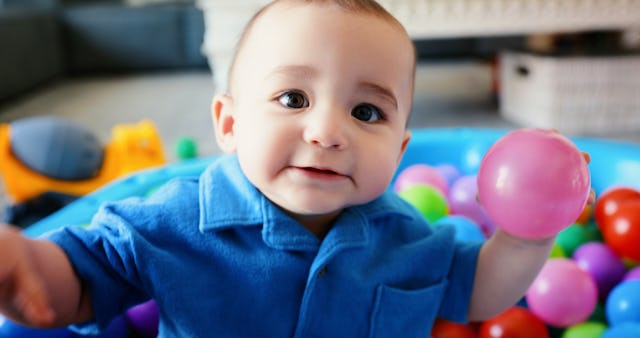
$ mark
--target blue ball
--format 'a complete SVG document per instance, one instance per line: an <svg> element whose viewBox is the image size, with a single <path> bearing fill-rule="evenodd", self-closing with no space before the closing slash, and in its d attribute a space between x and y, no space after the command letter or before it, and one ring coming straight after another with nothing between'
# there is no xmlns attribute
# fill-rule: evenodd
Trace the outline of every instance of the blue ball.
<svg viewBox="0 0 640 338"><path fill-rule="evenodd" d="M67 328L53 329L38 329L26 327L15 323L5 317L0 315L0 337L5 338L71 338L71 332Z"/></svg>
<svg viewBox="0 0 640 338"><path fill-rule="evenodd" d="M127 338L129 333L129 328L125 318L122 314L121 316L115 317L107 327L101 332L97 334L85 334L87 335L73 333L72 338Z"/></svg>
<svg viewBox="0 0 640 338"><path fill-rule="evenodd" d="M640 280L629 280L618 284L612 289L607 298L605 307L607 320L612 327L624 323L631 322L640 323Z"/></svg>
<svg viewBox="0 0 640 338"><path fill-rule="evenodd" d="M622 324L610 327L604 331L600 338L636 338L640 337L640 323L627 322Z"/></svg>
<svg viewBox="0 0 640 338"><path fill-rule="evenodd" d="M442 226L453 226L455 230L455 240L463 242L482 242L486 240L486 238L479 225L475 222L469 218L461 215L448 215L441 218L433 224L435 227Z"/></svg>

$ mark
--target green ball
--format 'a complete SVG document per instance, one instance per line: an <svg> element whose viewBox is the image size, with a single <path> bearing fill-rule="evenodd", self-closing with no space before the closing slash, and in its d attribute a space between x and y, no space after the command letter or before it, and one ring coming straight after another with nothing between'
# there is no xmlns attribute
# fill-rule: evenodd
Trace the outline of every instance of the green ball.
<svg viewBox="0 0 640 338"><path fill-rule="evenodd" d="M562 338L599 338L607 328L606 324L599 322L584 322L570 327L566 330L562 336Z"/></svg>
<svg viewBox="0 0 640 338"><path fill-rule="evenodd" d="M184 137L177 140L175 144L175 152L178 159L189 159L197 157L197 145L194 139L186 137Z"/></svg>
<svg viewBox="0 0 640 338"><path fill-rule="evenodd" d="M446 199L442 193L435 188L430 186L420 184L416 184L406 188L398 192L400 197L415 207L430 224L434 224L439 219L447 215L448 213L448 205Z"/></svg>
<svg viewBox="0 0 640 338"><path fill-rule="evenodd" d="M566 256L567 257L571 257L576 249L581 245L587 242L596 241L601 241L602 238L599 231L594 224L581 225L579 224L574 224L559 232L556 239L556 244L562 248Z"/></svg>
<svg viewBox="0 0 640 338"><path fill-rule="evenodd" d="M550 253L549 258L565 258L566 256L563 249L556 243L554 243Z"/></svg>
<svg viewBox="0 0 640 338"><path fill-rule="evenodd" d="M592 322L600 322L604 323L607 321L605 308L601 302L598 302L594 310L590 316L587 320L587 321Z"/></svg>

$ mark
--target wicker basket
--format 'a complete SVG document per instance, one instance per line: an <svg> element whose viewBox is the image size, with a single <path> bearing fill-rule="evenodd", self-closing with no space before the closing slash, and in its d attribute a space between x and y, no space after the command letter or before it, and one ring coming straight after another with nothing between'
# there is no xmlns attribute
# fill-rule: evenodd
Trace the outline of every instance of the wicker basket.
<svg viewBox="0 0 640 338"><path fill-rule="evenodd" d="M617 133L640 132L640 56L564 57L541 56L522 53L502 53L500 60L501 104L500 111L505 118L519 125L557 129L565 133L577 135L611 135Z"/></svg>

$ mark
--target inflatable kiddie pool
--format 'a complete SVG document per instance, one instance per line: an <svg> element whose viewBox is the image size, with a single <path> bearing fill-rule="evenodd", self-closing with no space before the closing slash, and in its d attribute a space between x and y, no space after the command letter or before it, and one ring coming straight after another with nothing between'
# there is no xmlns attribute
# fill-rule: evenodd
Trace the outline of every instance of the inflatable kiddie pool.
<svg viewBox="0 0 640 338"><path fill-rule="evenodd" d="M113 182L88 195L81 198L55 213L43 219L23 231L27 236L36 236L63 225L76 224L87 224L101 203L133 196L143 196L153 189L174 177L199 175L214 158L200 158L165 165L161 167L144 170ZM509 130L468 128L412 129L412 137L405 154L397 171L398 173L410 165L420 163L432 165L451 164L457 168L464 174L472 174L477 172L483 156L493 143ZM613 186L627 186L640 189L640 144L629 143L592 138L571 138L577 147L591 155L590 167L592 187L598 194Z"/></svg>
<svg viewBox="0 0 640 338"><path fill-rule="evenodd" d="M198 176L216 157L187 160L137 172L129 176L114 181L83 197L25 229L24 233L28 236L35 237L64 225L87 225L102 203L134 196L145 196L172 178L184 176ZM476 174L484 155L496 140L506 134L508 130L465 128L453 129L430 129L412 130L413 136L399 167L397 173L414 164L426 164L434 166L444 164L452 165L465 175ZM629 143L591 138L571 138L577 147L591 155L590 171L592 187L599 194L612 187L623 186L640 189L640 144ZM68 338L72 334L67 330L39 330L15 327L5 322L4 327L0 323L0 332L7 331L10 337L45 337ZM113 325L115 331L122 332L133 324ZM143 316L157 318L157 312L152 312ZM153 300L143 304L152 304Z"/></svg>

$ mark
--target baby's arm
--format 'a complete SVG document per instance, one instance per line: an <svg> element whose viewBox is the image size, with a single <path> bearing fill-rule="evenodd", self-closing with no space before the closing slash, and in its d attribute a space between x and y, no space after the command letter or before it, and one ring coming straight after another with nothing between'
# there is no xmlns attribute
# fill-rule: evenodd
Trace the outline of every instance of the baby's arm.
<svg viewBox="0 0 640 338"><path fill-rule="evenodd" d="M92 315L90 296L81 283L64 251L54 243L48 241L25 238L18 230L6 225L0 225L0 311L9 318L15 321L29 326L40 327L56 327L89 320Z"/></svg>
<svg viewBox="0 0 640 338"><path fill-rule="evenodd" d="M498 229L490 239L481 248L478 259L468 317L469 321L479 321L488 319L502 312L516 303L524 294L548 258L549 254L556 237L536 240L526 239L512 236L503 231Z"/></svg>

